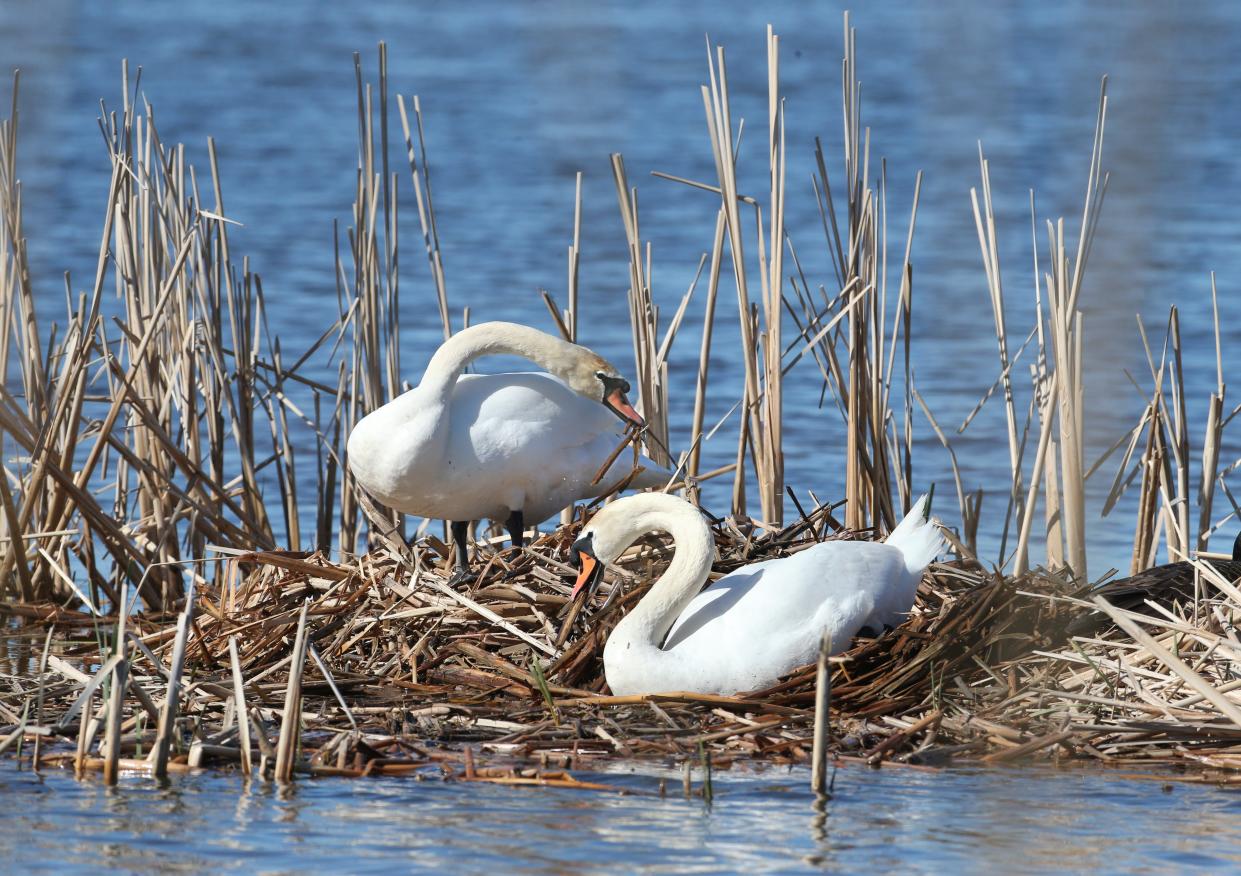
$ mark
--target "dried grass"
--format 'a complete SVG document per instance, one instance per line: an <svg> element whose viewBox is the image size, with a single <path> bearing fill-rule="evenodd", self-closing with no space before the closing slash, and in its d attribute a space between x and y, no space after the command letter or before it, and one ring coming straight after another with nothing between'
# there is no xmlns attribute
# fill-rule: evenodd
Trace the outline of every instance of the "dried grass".
<svg viewBox="0 0 1241 876"><path fill-rule="evenodd" d="M480 758L502 770L587 764L597 757L693 760L701 745L716 766L740 757L774 763L809 763L814 736L815 665L800 668L770 689L730 696L671 693L648 696L608 696L603 689L601 654L608 630L668 561L668 549L654 541L632 549L573 635L562 639L561 628L570 613L568 547L580 523L546 534L521 552L487 553L487 570L472 592L454 597L443 591L442 558L426 547L401 555L379 550L345 565L290 551L250 554L231 559L233 587L199 592L191 642L185 649L184 698L170 764L233 764L267 758L279 780L296 774L361 775L429 769L463 775L467 750L476 773ZM1142 613L1088 600L1073 581L1038 570L1013 579L958 562L932 566L908 622L831 660L830 751L842 758L932 764L963 757L1000 761L1046 753L1128 763L1177 763L1221 769L1241 764L1241 705L1232 668L1241 648L1231 627L1241 607L1225 585L1195 606L1177 603L1170 589ZM45 713L64 717L26 733L69 734L73 704L89 679L65 670L65 662L103 666L118 624L47 606L33 619L56 628L63 652L44 677ZM758 558L787 555L826 538L853 538L858 533L830 531L831 509L820 508L785 529L769 532L716 524L721 572ZM129 685L148 690L163 686L178 643L165 623L135 616L130 633ZM113 759L151 749L150 770L161 746L141 702L129 696L116 727ZM1067 625L1094 609L1108 613L1088 636L1068 637ZM0 696L7 712L20 709L21 691ZM90 635L94 627L105 636L104 652ZM89 770L97 761L85 751L81 761Z"/></svg>

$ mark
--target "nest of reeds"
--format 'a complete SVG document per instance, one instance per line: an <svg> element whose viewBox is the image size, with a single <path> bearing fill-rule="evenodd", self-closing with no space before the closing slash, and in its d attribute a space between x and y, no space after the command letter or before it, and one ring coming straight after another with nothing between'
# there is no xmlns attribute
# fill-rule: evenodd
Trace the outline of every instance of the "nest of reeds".
<svg viewBox="0 0 1241 876"><path fill-rule="evenodd" d="M601 655L608 633L667 564L671 550L650 539L631 549L588 606L570 601L569 547L580 526L577 522L559 527L518 551L479 544L474 585L459 592L446 585L447 548L435 538L380 546L344 565L315 554L273 551L233 556L228 586L201 585L181 618L138 614L125 622L50 607L8 606L66 641L59 655L43 653L36 712L29 677L23 693L0 695L9 716L27 715L8 735L77 738L76 751L50 755L83 768L104 767L112 750L117 767L149 768L163 748L166 770L218 763L288 779L294 774L355 775L431 771L475 780L575 784L571 776L550 770L609 756L724 765L737 758L770 763L807 762L813 740L816 666L800 667L769 689L728 696L679 693L613 697L606 689ZM1038 570L1017 578L1000 576L972 562L935 563L925 574L909 619L896 629L856 639L849 650L831 659L829 744L836 757L851 760L934 764L961 757L998 761L1045 754L1124 762L1174 762L1209 768L1212 781L1241 764L1241 708L1230 696L1239 646L1231 619L1238 605L1225 582L1190 606L1152 590L1144 613L1086 601L1079 584ZM721 574L742 563L792 554L824 539L868 538L871 534L840 529L826 506L779 531L762 531L727 519L714 525ZM100 683L118 670L127 688L112 709ZM1086 636L1068 637L1067 627L1095 617ZM92 677L76 666L98 667Z"/></svg>

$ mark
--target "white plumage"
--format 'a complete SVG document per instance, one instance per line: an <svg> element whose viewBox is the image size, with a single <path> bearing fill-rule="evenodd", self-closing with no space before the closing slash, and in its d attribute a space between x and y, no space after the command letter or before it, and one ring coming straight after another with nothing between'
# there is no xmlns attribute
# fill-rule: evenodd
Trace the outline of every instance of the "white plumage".
<svg viewBox="0 0 1241 876"><path fill-rule="evenodd" d="M826 542L787 557L755 563L735 570L700 592L715 556L710 531L695 508L677 497L648 493L619 500L604 508L585 528L577 546L590 550L601 563L611 562L638 537L654 530L670 533L676 548L670 567L631 613L614 628L604 648L605 674L613 692L620 695L672 691L730 694L767 687L794 667L815 661L821 636L827 633L833 654L846 649L860 629L898 625L910 611L923 570L944 545L935 523L923 521L926 499L922 497L885 542Z"/></svg>
<svg viewBox="0 0 1241 876"><path fill-rule="evenodd" d="M458 521L488 518L502 521L513 512L534 523L544 519L574 501L597 496L631 471L632 455L622 454L598 485L590 482L622 437L621 416L642 422L623 394L628 387L614 367L588 349L517 324L495 322L469 327L444 343L431 360L419 385L361 419L348 438L348 463L361 485L384 505L407 514ZM550 371L471 375L461 374L470 361L487 354L512 354L532 360ZM643 458L647 470L631 485L639 487L665 483L668 474Z"/></svg>
<svg viewBox="0 0 1241 876"><path fill-rule="evenodd" d="M384 504L408 514L452 520L502 519L513 510L523 510L529 522L541 521L576 500L593 497L630 471L632 455L622 455L599 485L589 483L623 436L620 421L602 405L574 393L563 381L548 373L515 372L489 375L462 375L456 382L448 405L427 404L403 422L379 428L380 448L376 454L358 453L351 435L350 463L366 488ZM411 390L394 403L419 402L420 387ZM666 477L656 478L641 478L645 485L666 483Z"/></svg>

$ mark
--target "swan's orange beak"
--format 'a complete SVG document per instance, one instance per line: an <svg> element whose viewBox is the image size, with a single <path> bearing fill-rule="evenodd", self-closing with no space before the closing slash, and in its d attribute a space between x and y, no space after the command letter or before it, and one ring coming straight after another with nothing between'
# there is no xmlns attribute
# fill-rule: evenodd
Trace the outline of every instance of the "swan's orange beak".
<svg viewBox="0 0 1241 876"><path fill-rule="evenodd" d="M599 560L587 553L579 551L580 571L571 595L571 600L576 598L581 590L588 585L595 576L600 567Z"/></svg>
<svg viewBox="0 0 1241 876"><path fill-rule="evenodd" d="M624 392L618 388L606 395L603 403L620 417L636 426L641 427L645 425L645 421L629 402Z"/></svg>

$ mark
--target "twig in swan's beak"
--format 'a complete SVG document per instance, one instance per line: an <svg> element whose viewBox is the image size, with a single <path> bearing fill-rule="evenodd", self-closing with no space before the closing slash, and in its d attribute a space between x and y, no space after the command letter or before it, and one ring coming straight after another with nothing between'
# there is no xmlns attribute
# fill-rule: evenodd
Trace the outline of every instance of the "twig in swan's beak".
<svg viewBox="0 0 1241 876"><path fill-rule="evenodd" d="M626 435L601 466L595 475L591 482L591 486L598 484L624 449L635 441L636 437L640 434L640 430L633 428L627 430Z"/></svg>

